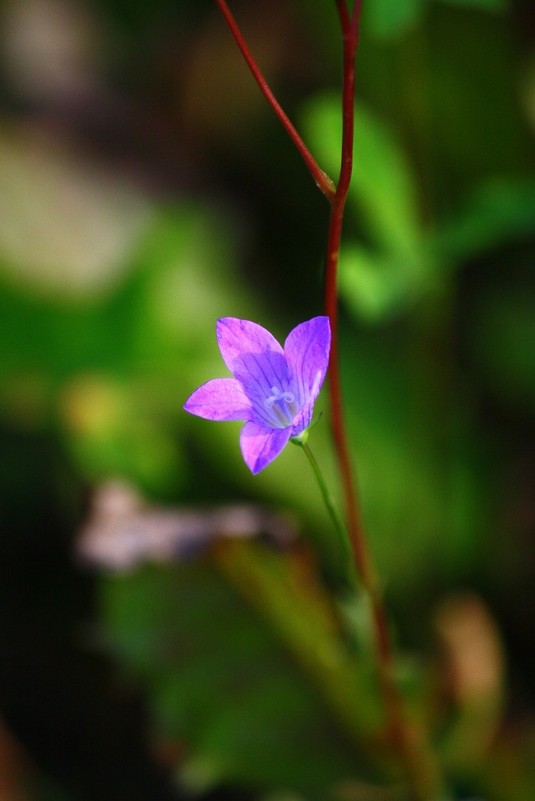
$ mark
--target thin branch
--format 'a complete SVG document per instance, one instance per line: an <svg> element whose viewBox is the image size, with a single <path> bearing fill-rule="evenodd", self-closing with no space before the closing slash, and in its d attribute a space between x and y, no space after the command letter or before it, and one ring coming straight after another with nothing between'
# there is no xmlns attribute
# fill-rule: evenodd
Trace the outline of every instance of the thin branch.
<svg viewBox="0 0 535 801"><path fill-rule="evenodd" d="M358 42L358 31L354 31L345 0L336 0L342 27L344 46L343 58L342 131L342 148L339 180L335 197L331 207L329 223L325 276L325 291L324 308L331 321L332 341L329 379L333 432L345 494L347 520L358 570L365 587L370 583L367 579L371 572L369 555L361 525L354 479L347 443L342 403L338 348L338 264L344 211L352 174L353 156L355 65L355 55Z"/></svg>
<svg viewBox="0 0 535 801"><path fill-rule="evenodd" d="M330 317L332 340L329 374L329 386L333 435L344 492L347 522L357 570L370 603L380 683L388 724L389 739L401 754L405 763L412 797L416 801L427 801L433 797L439 782L436 762L423 737L413 729L406 717L402 699L394 676L394 662L387 616L375 570L361 522L353 468L350 455L343 411L338 345L338 265L344 213L353 167L355 60L359 39L359 25L362 0L354 0L353 13L349 15L346 0L336 0L343 37L342 140L340 172L336 193L331 206L328 234L325 281L325 313Z"/></svg>
<svg viewBox="0 0 535 801"><path fill-rule="evenodd" d="M398 747L404 759L414 801L431 801L439 784L438 772L434 758L422 734L409 725L394 675L394 665L387 617L380 589L366 539L361 525L360 514L343 413L338 341L338 264L345 206L351 179L353 163L355 57L359 39L359 25L362 0L355 0L351 15L346 0L335 0L343 37L342 146L339 180L337 186L320 168L274 95L251 53L225 0L215 0L229 27L260 89L301 155L315 182L331 204L326 259L324 301L325 312L330 318L332 337L329 371L329 386L333 435L344 492L348 530L357 571L370 602L380 682L392 745Z"/></svg>
<svg viewBox="0 0 535 801"><path fill-rule="evenodd" d="M348 9L346 0L336 0L337 7L340 20L341 27L343 32L349 29L350 25L350 21Z"/></svg>
<svg viewBox="0 0 535 801"><path fill-rule="evenodd" d="M359 31L360 21L362 6L362 0L354 0L354 4L352 18L352 31L354 36L359 37Z"/></svg>
<svg viewBox="0 0 535 801"><path fill-rule="evenodd" d="M357 570L365 590L370 600L382 693L388 718L391 738L399 743L402 739L402 725L397 691L393 679L393 661L387 619L366 538L362 527L353 468L350 455L343 411L338 341L338 266L344 211L352 175L353 161L355 73L355 59L359 38L359 18L361 3L355 0L353 15L349 15L346 0L336 0L343 36L342 138L340 173L335 197L331 207L328 235L325 282L325 313L329 316L332 334L332 344L329 371L329 385L333 435L344 491L347 522Z"/></svg>
<svg viewBox="0 0 535 801"><path fill-rule="evenodd" d="M224 17L233 36L251 72L264 96L290 137L304 161L316 184L331 203L335 194L336 188L332 180L319 166L293 124L274 95L246 43L237 23L230 10L225 0L214 0Z"/></svg>

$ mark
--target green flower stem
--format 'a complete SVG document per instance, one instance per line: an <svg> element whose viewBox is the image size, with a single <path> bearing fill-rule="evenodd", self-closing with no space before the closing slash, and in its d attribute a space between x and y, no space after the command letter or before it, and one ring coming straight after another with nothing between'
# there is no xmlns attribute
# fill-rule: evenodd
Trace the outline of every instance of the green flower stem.
<svg viewBox="0 0 535 801"><path fill-rule="evenodd" d="M410 801L433 801L438 798L438 789L442 783L438 763L428 744L424 730L415 721L409 722L401 695L396 682L393 663L388 664L379 663L380 672L379 677L382 693L386 701L392 727L389 734L398 749L406 767L409 797ZM356 632L353 628L350 615L345 608L345 603L353 596L353 601L359 583L354 563L351 540L326 483L318 463L308 444L308 432L304 431L300 436L289 440L302 448L310 464L338 538L337 576L344 581L345 587L339 599L342 626L351 641ZM388 627L381 597L377 591L371 592L370 587L364 584L359 587L370 605L373 623L378 624L383 637L388 639Z"/></svg>
<svg viewBox="0 0 535 801"><path fill-rule="evenodd" d="M356 574L353 566L352 549L347 530L339 513L322 473L318 463L310 447L307 442L308 437L304 436L290 440L295 444L301 447L307 458L311 467L319 487L324 502L335 529L338 540L338 551L340 558L341 574L346 582L354 589L356 584Z"/></svg>

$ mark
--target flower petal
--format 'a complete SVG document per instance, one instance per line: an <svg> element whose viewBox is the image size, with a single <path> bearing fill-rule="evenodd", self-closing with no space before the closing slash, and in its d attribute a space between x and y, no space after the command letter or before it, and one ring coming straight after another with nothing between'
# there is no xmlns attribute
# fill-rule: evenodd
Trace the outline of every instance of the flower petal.
<svg viewBox="0 0 535 801"><path fill-rule="evenodd" d="M282 393L288 390L290 375L282 347L268 330L253 322L230 317L219 319L216 328L219 347L226 365L241 383L255 411L255 415L260 425L263 421L269 426L269 416L266 412L266 400L273 395L273 386Z"/></svg>
<svg viewBox="0 0 535 801"><path fill-rule="evenodd" d="M252 421L246 423L241 431L240 442L242 454L245 462L253 474L257 474L276 458L286 445L291 435L291 427L283 429L272 429Z"/></svg>
<svg viewBox="0 0 535 801"><path fill-rule="evenodd" d="M222 357L230 371L234 374L241 369L243 355L251 353L255 354L274 353L283 355L282 347L269 331L258 324L251 321L230 317L218 319L216 327L217 338Z"/></svg>
<svg viewBox="0 0 535 801"><path fill-rule="evenodd" d="M301 429L305 428L309 424L312 413L312 408L307 409L316 399L323 383L328 368L331 337L329 318L325 316L318 316L295 327L289 334L285 341L284 352L292 377L292 387L305 418L308 414L308 422ZM294 426L300 424L296 418Z"/></svg>
<svg viewBox="0 0 535 801"><path fill-rule="evenodd" d="M314 409L314 406L317 395L307 402L293 419L291 436L295 437L302 433L311 423Z"/></svg>
<svg viewBox="0 0 535 801"><path fill-rule="evenodd" d="M185 410L200 417L216 421L225 421L248 420L251 416L251 404L238 380L229 378L211 379L193 392L184 405Z"/></svg>

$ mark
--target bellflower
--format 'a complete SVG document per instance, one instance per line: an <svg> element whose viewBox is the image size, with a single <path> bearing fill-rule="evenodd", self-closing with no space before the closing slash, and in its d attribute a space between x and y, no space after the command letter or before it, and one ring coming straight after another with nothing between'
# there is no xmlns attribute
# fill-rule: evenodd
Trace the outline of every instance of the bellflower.
<svg viewBox="0 0 535 801"><path fill-rule="evenodd" d="M310 426L314 404L322 386L328 366L330 346L330 326L328 316L319 316L300 324L289 333L283 348L271 333L257 323L232 317L219 319L216 328L217 339L222 358L234 377L212 379L193 392L184 406L185 410L202 418L218 421L245 421L240 437L241 450L245 462L253 474L257 474L276 458L290 439L299 437Z"/></svg>

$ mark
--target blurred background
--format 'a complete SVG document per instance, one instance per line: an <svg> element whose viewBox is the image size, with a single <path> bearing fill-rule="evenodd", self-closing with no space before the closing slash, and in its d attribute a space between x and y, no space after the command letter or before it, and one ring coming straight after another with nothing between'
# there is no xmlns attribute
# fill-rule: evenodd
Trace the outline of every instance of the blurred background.
<svg viewBox="0 0 535 801"><path fill-rule="evenodd" d="M370 772L341 719L339 668L311 667L310 650L329 638L322 625L324 584L307 566L329 524L298 450L289 448L264 473L253 479L239 456L238 424L215 425L185 415L181 404L200 382L226 373L215 343L215 318L230 315L256 320L282 338L295 324L322 311L322 267L328 208L247 71L228 29L210 0L1 0L0 9L0 795L1 801L127 801L189 798L372 801L356 780ZM450 766L452 797L523 801L535 796L534 638L535 408L535 7L528 0L366 0L358 65L355 173L347 209L340 277L341 341L345 399L365 521L409 678L426 675L431 723ZM327 0L235 0L231 5L259 64L321 165L336 179L339 149L340 40L334 3ZM338 483L325 420L314 431L314 446L334 489ZM298 639L314 607L315 646ZM219 534L240 533L244 546L221 545ZM229 503L239 518L217 515Z"/></svg>

